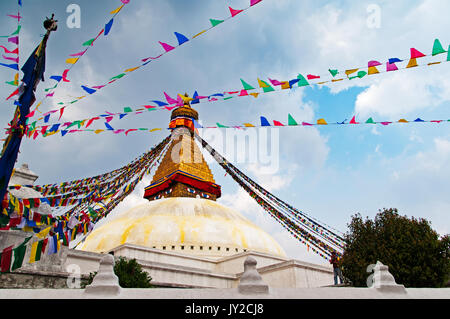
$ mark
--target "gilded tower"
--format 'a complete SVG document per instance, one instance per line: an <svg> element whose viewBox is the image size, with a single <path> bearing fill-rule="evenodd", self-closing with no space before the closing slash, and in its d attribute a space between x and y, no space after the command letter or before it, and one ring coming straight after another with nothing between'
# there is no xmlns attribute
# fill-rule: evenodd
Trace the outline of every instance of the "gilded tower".
<svg viewBox="0 0 450 319"><path fill-rule="evenodd" d="M188 197L201 198L215 200L221 196L221 189L220 185L215 184L214 178L209 167L195 141L194 135L195 129L195 123L198 119L198 112L190 106L188 99L186 99L183 105L173 110L169 127L172 131L171 136L172 140L168 149L153 177L151 184L145 188L144 198L151 200L170 197Z"/></svg>

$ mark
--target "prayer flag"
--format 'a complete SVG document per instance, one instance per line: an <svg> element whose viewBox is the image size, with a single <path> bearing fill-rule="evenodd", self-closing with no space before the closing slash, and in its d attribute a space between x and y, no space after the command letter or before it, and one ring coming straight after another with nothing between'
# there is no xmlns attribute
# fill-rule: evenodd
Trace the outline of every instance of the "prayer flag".
<svg viewBox="0 0 450 319"><path fill-rule="evenodd" d="M328 123L322 118L323 119L318 119L317 122L318 125L327 125Z"/></svg>
<svg viewBox="0 0 450 319"><path fill-rule="evenodd" d="M81 87L88 93L91 94L95 93L97 91L94 89L92 89L82 85Z"/></svg>
<svg viewBox="0 0 450 319"><path fill-rule="evenodd" d="M274 120L273 122L275 126L284 126L281 122Z"/></svg>
<svg viewBox="0 0 450 319"><path fill-rule="evenodd" d="M95 38L93 38L83 43L82 46L92 46L95 40Z"/></svg>
<svg viewBox="0 0 450 319"><path fill-rule="evenodd" d="M13 271L21 267L23 263L24 258L26 253L26 248L27 248L26 244L29 240L32 237L28 237L22 244L17 247L13 249L13 253L14 259L11 269L11 271Z"/></svg>
<svg viewBox="0 0 450 319"><path fill-rule="evenodd" d="M293 126L299 125L298 124L295 120L291 115L292 114L288 114L288 125Z"/></svg>
<svg viewBox="0 0 450 319"><path fill-rule="evenodd" d="M104 34L106 37L109 33L112 27L114 19L113 21L113 17L105 26L104 30Z"/></svg>
<svg viewBox="0 0 450 319"><path fill-rule="evenodd" d="M386 70L387 72L394 71L398 70L397 65L396 67L395 63L392 63L386 62Z"/></svg>
<svg viewBox="0 0 450 319"><path fill-rule="evenodd" d="M261 126L271 126L267 119L265 117L261 116L260 118L261 124Z"/></svg>
<svg viewBox="0 0 450 319"><path fill-rule="evenodd" d="M416 67L418 66L416 58L411 58L409 61L407 66L405 67L408 68Z"/></svg>
<svg viewBox="0 0 450 319"><path fill-rule="evenodd" d="M174 49L174 47L166 43L160 42L159 40L159 42L165 51L168 52Z"/></svg>
<svg viewBox="0 0 450 319"><path fill-rule="evenodd" d="M435 39L432 51L432 56L438 55L439 54L447 52L443 49L443 48L439 40L440 39Z"/></svg>
<svg viewBox="0 0 450 319"><path fill-rule="evenodd" d="M370 66L368 69L368 75L378 74L379 73L378 69L374 66Z"/></svg>
<svg viewBox="0 0 450 319"><path fill-rule="evenodd" d="M223 22L225 21L223 20L210 19L210 20L212 27L214 27Z"/></svg>
<svg viewBox="0 0 450 319"><path fill-rule="evenodd" d="M229 8L230 12L232 17L233 17L242 12L244 10L237 10L230 7Z"/></svg>
<svg viewBox="0 0 450 319"><path fill-rule="evenodd" d="M368 62L368 66L369 68L372 67L378 66L382 64L378 61L373 60Z"/></svg>
<svg viewBox="0 0 450 319"><path fill-rule="evenodd" d="M13 246L11 246L6 248L2 251L1 258L1 272L9 272L10 270L11 261L12 255L12 250Z"/></svg>
<svg viewBox="0 0 450 319"><path fill-rule="evenodd" d="M308 86L309 84L309 82L305 79L303 75L299 74L297 77L298 81L299 79L298 84L299 87L305 86Z"/></svg>
<svg viewBox="0 0 450 319"><path fill-rule="evenodd" d="M319 76L308 74L307 77L308 80L311 80L320 78L320 76Z"/></svg>
<svg viewBox="0 0 450 319"><path fill-rule="evenodd" d="M184 35L177 32L174 32L174 33L177 38L179 45L181 45L186 42L190 40L185 36Z"/></svg>
<svg viewBox="0 0 450 319"><path fill-rule="evenodd" d="M80 58L68 58L67 60L66 58L66 63L69 64L75 64L78 60Z"/></svg>
<svg viewBox="0 0 450 319"><path fill-rule="evenodd" d="M119 13L121 9L122 9L124 5L121 5L121 6L110 12L110 14L115 14Z"/></svg>
<svg viewBox="0 0 450 319"><path fill-rule="evenodd" d="M356 122L355 117L357 116L353 116L353 117L349 123L352 124L359 124L359 122Z"/></svg>
<svg viewBox="0 0 450 319"><path fill-rule="evenodd" d="M244 88L244 90L249 90L256 89L247 83L242 79L240 79L241 82Z"/></svg>
<svg viewBox="0 0 450 319"><path fill-rule="evenodd" d="M1 66L7 67L18 71L19 70L18 65L19 64L8 64L0 63Z"/></svg>
<svg viewBox="0 0 450 319"><path fill-rule="evenodd" d="M250 0L250 6L253 6L262 1L263 0Z"/></svg>
<svg viewBox="0 0 450 319"><path fill-rule="evenodd" d="M334 69L330 69L328 70L333 77L334 77L340 72L338 70Z"/></svg>
<svg viewBox="0 0 450 319"><path fill-rule="evenodd" d="M425 54L421 53L421 52L414 48L411 48L410 51L411 55L411 59L422 58L420 57L425 57Z"/></svg>

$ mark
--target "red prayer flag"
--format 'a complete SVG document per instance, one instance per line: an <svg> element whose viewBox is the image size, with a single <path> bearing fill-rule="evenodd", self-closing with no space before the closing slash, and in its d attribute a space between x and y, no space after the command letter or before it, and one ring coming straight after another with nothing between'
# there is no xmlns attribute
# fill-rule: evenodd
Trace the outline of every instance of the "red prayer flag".
<svg viewBox="0 0 450 319"><path fill-rule="evenodd" d="M230 12L232 17L233 17L242 12L244 10L236 10L230 7L229 8Z"/></svg>
<svg viewBox="0 0 450 319"><path fill-rule="evenodd" d="M12 251L13 246L11 246L6 248L5 248L2 253L1 262L1 272L9 272L11 263Z"/></svg>
<svg viewBox="0 0 450 319"><path fill-rule="evenodd" d="M350 124L359 124L359 122L356 122L355 117L354 115L353 117L349 123Z"/></svg>

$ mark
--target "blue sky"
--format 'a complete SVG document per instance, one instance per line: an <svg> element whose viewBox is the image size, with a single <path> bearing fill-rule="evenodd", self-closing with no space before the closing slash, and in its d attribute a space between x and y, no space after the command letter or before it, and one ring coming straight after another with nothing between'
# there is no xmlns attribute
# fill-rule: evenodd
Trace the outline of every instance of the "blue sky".
<svg viewBox="0 0 450 319"><path fill-rule="evenodd" d="M393 57L408 58L411 46L429 55L435 37L447 48L450 38L446 32L450 24L445 14L450 8L448 1L429 0L417 1L333 1L263 0L260 4L228 21L67 109L62 119L67 121L91 117L107 111L118 112L127 106L135 107L163 97L163 91L171 94L197 91L204 95L241 88L240 78L256 86L256 78L292 79L299 74L326 74L329 67L342 70L365 65L371 60L385 61ZM235 163L241 170L295 207L342 231L355 213L373 217L382 208L397 207L402 215L426 218L441 235L449 232L450 126L445 123L379 126L357 125L353 126L293 127L279 129L279 170L263 175L257 163ZM330 85L299 88L292 91L197 105L201 120L205 125L258 123L260 115L286 122L288 112L299 122L324 118L329 122L348 120L355 114L362 123L369 117L379 120L395 121L401 118L448 119L450 99L449 63L441 65L388 73ZM132 0L117 17L108 36L100 38L69 74L72 83L61 85L53 99L47 99L41 110L55 109L58 100L83 95L79 85L98 85L127 68L137 65L140 59L162 53L159 41L176 44L175 31L190 37L209 26L209 18L222 19L229 16L228 6L238 9L249 6L246 0L220 1ZM109 171L128 163L164 138L168 131L153 133L135 133L127 137L87 133L27 140L23 142L18 164L27 163L39 175L38 184L58 182L90 176ZM109 12L121 4L119 0L37 1L23 0L20 60L22 64L40 40L43 19L54 12L60 26L48 41L46 78L64 71L67 55L83 50L82 43L95 36L110 18ZM223 190L221 203L235 208L273 236L292 258L319 263L327 262L310 253L255 204L214 162L209 165ZM118 127L167 127L170 113L162 111L112 121ZM14 32L17 22L4 15L17 13L16 0L0 2L0 28L2 35ZM67 28L67 5L77 3L81 10L81 28ZM150 180L149 176L117 210L126 209L142 201L143 188ZM11 103L3 103L5 111L0 114L2 125L8 124L14 110ZM370 25L373 4L379 9L379 26ZM12 70L1 68L0 77L6 81L12 80ZM53 80L47 80L39 85L38 101L45 88L53 86ZM0 85L0 95L6 97L12 92L12 86Z"/></svg>

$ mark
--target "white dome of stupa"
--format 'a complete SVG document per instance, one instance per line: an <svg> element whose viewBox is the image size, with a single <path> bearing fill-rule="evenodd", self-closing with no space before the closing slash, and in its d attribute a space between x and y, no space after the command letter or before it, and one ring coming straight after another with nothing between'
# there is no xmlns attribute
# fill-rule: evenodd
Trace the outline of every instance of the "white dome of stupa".
<svg viewBox="0 0 450 319"><path fill-rule="evenodd" d="M116 215L91 232L79 248L86 251L99 252L106 252L125 243L200 256L221 257L230 255L245 251L255 251L277 256L286 257L285 253L278 243L269 235L238 212L213 201L207 199L180 197L175 197L150 201Z"/></svg>

